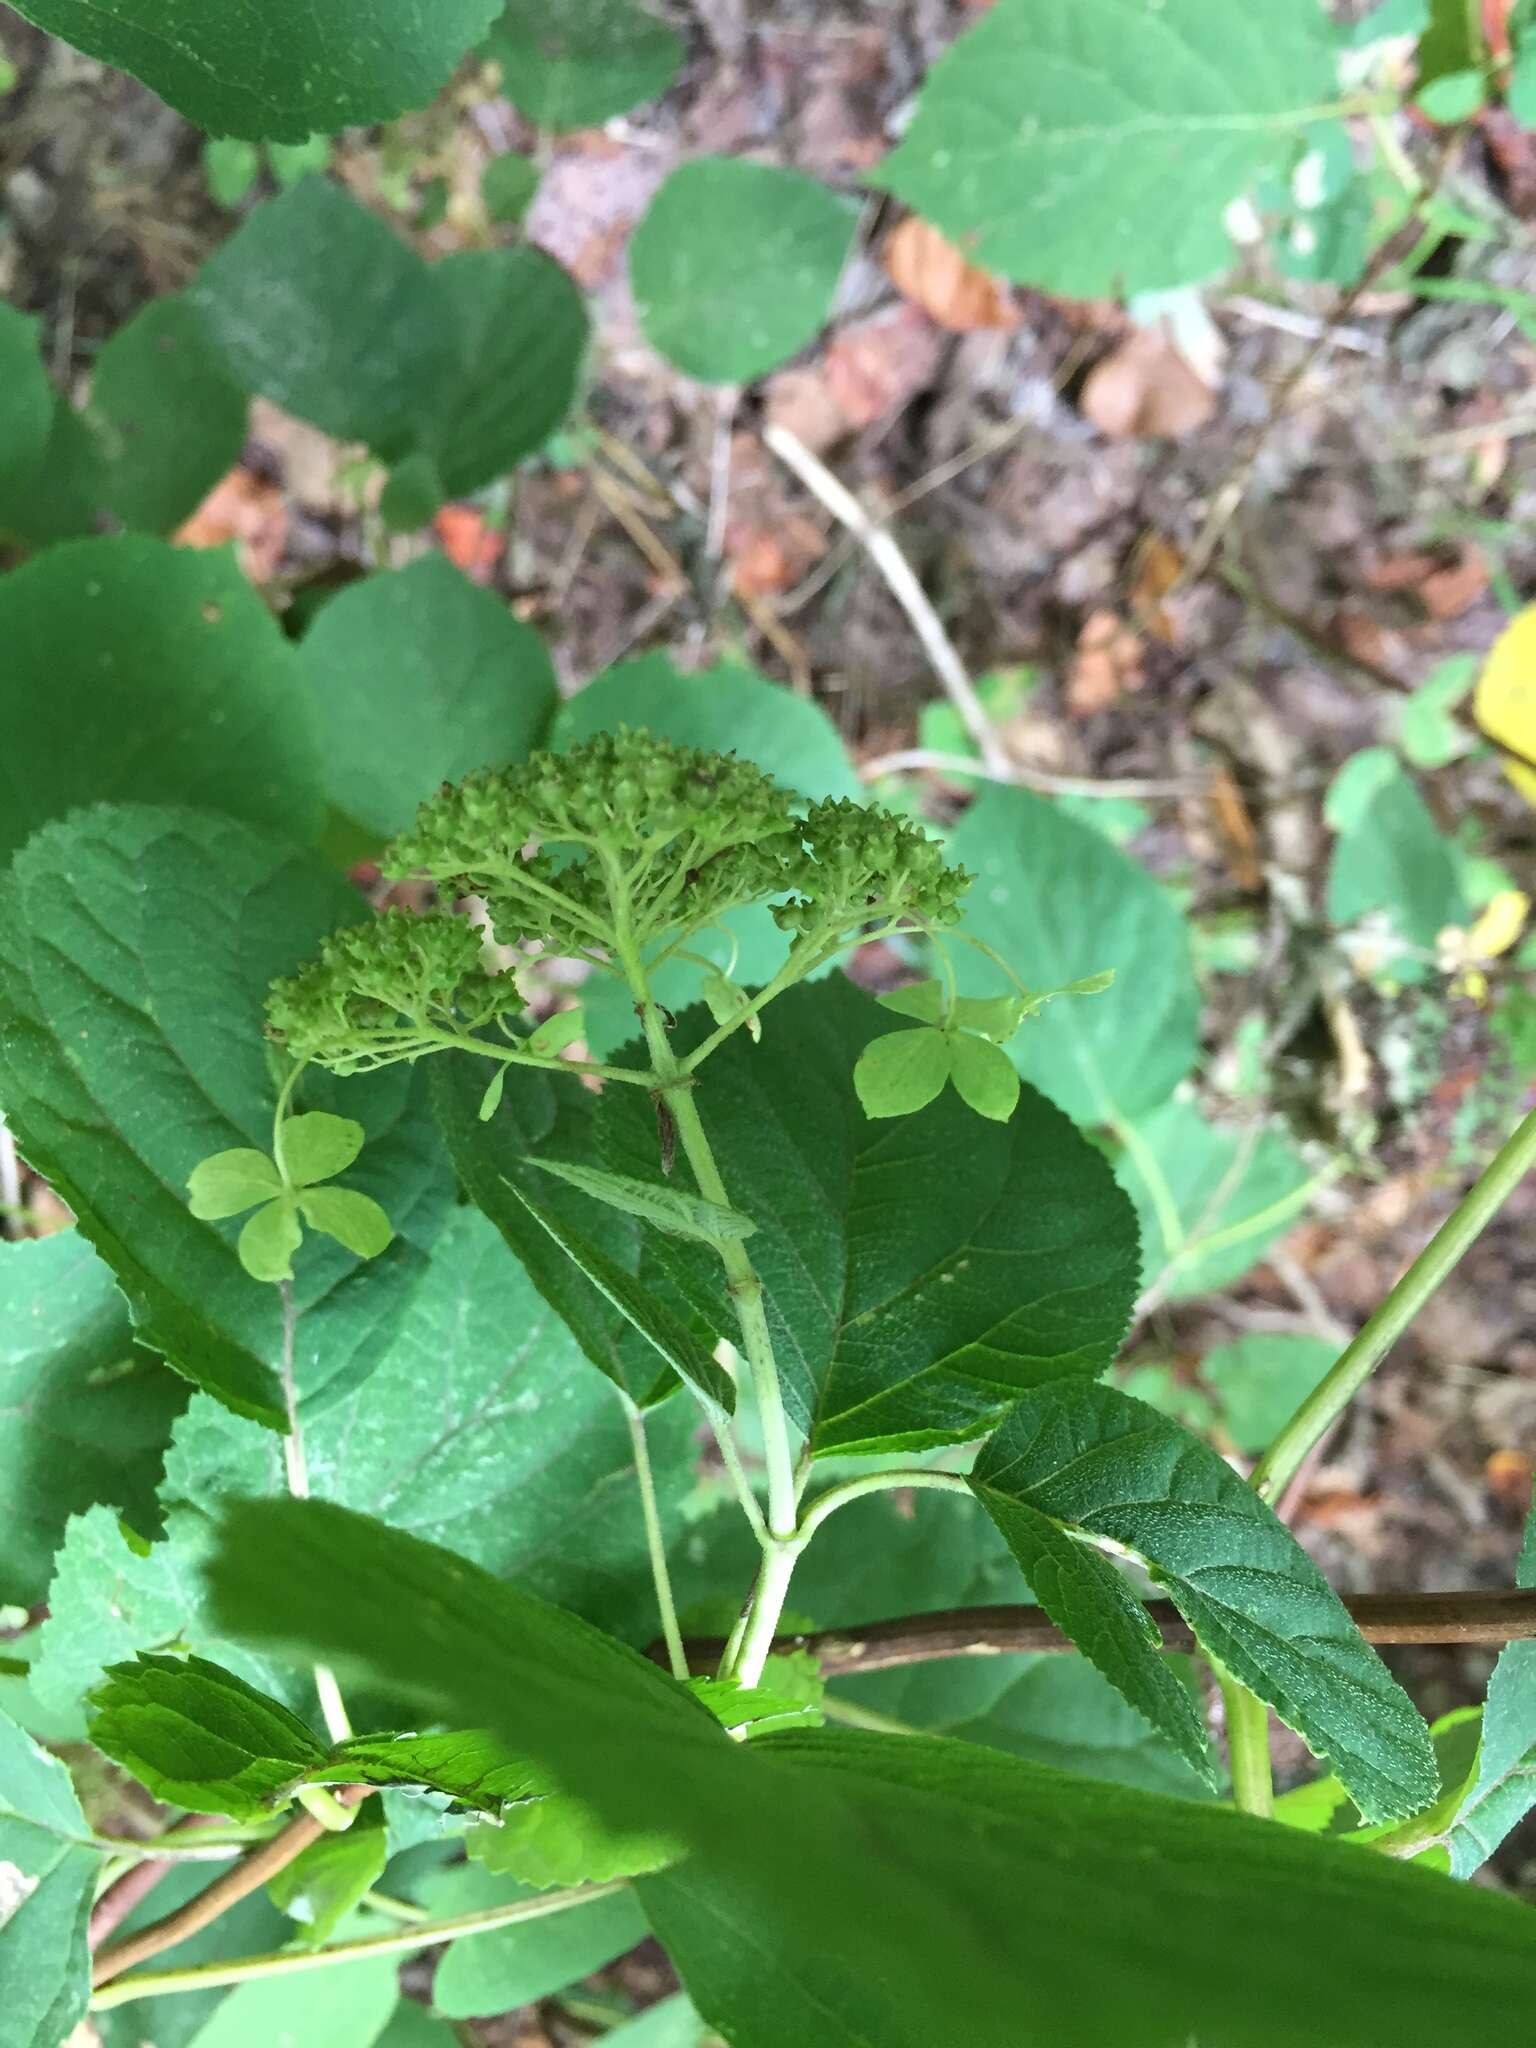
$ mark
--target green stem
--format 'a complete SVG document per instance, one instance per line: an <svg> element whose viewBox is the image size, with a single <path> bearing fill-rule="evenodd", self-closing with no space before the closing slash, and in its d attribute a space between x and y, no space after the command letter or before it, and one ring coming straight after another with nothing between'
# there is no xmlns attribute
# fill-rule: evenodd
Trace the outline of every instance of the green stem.
<svg viewBox="0 0 1536 2048"><path fill-rule="evenodd" d="M689 1670L676 1611L643 1414L635 1403L620 1392L631 1439L654 1588L672 1675L680 1681L688 1679Z"/></svg>
<svg viewBox="0 0 1536 2048"><path fill-rule="evenodd" d="M1240 1811L1263 1817L1273 1817L1274 1803L1267 1709L1263 1702L1213 1660L1212 1667L1219 1683L1224 1705L1234 1802Z"/></svg>
<svg viewBox="0 0 1536 2048"><path fill-rule="evenodd" d="M477 1912L439 1920L425 1919L389 1933L347 1941L316 1950L285 1950L228 1961L127 1975L105 1985L91 1997L91 2010L98 2011L139 1998L223 1987L261 1977L288 1975L337 1964L411 1951L553 1914L612 1895L623 1888L620 1881L540 1894Z"/></svg>
<svg viewBox="0 0 1536 2048"><path fill-rule="evenodd" d="M1530 1111L1484 1170L1476 1183L1370 1317L1321 1382L1281 1430L1252 1473L1251 1484L1271 1504L1282 1495L1308 1455L1344 1410L1536 1162L1536 1110Z"/></svg>
<svg viewBox="0 0 1536 2048"><path fill-rule="evenodd" d="M970 1482L964 1475L925 1468L905 1469L895 1468L858 1476L828 1490L803 1512L797 1534L802 1545L807 1542L824 1521L839 1508L854 1500L876 1492L901 1488L940 1489L970 1494Z"/></svg>

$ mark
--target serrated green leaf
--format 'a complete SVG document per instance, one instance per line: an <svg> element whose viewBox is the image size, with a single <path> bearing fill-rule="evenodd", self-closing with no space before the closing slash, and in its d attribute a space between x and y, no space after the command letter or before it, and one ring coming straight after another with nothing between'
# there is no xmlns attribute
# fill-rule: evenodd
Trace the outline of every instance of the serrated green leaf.
<svg viewBox="0 0 1536 2048"><path fill-rule="evenodd" d="M307 1224L330 1237L361 1258L372 1259L381 1255L393 1241L394 1231L387 1214L373 1198L354 1190L325 1187L306 1191L298 1197L299 1207Z"/></svg>
<svg viewBox="0 0 1536 2048"><path fill-rule="evenodd" d="M584 1277L650 1345L664 1364L684 1380L710 1405L729 1414L735 1407L734 1381L715 1362L710 1349L642 1282L520 1184L502 1176L503 1190L553 1241Z"/></svg>
<svg viewBox="0 0 1536 2048"><path fill-rule="evenodd" d="M105 508L130 529L168 534L192 513L215 484L238 462L245 437L248 399L209 340L201 320L182 297L169 295L150 301L112 334L96 357L87 415L101 433L104 463L101 488Z"/></svg>
<svg viewBox="0 0 1536 2048"><path fill-rule="evenodd" d="M211 1153L269 1141L274 1093L259 1028L265 986L312 950L318 937L363 910L355 893L315 861L256 837L232 819L130 806L83 813L40 832L15 860L0 895L0 1102L29 1159L62 1194L128 1297L138 1338L198 1384L280 1428L285 1410L271 1361L279 1355L280 1305L271 1290L253 1286L237 1260L235 1226L195 1219L182 1193L192 1169ZM306 1106L342 1099L370 1134L355 1180L389 1207L403 1240L370 1269L328 1242L310 1247L298 1278L297 1380L305 1402L340 1391L371 1367L418 1278L452 1194L445 1163L433 1144L423 1079L400 1069L344 1083L306 1073Z"/></svg>
<svg viewBox="0 0 1536 2048"><path fill-rule="evenodd" d="M0 1716L0 2043L5 2048L54 2048L68 2037L84 2013L91 1985L87 1929L101 1859L90 1842L90 1830L64 1767L7 1718Z"/></svg>
<svg viewBox="0 0 1536 2048"><path fill-rule="evenodd" d="M1042 1604L1138 1708L1147 1714L1162 1661L1148 1634L1135 1641L1136 1601L1102 1554L1102 1545L1133 1558L1170 1594L1206 1650L1269 1705L1335 1768L1367 1819L1403 1819L1427 1806L1438 1790L1433 1755L1423 1723L1306 1554L1270 1510L1216 1453L1176 1423L1109 1387L1060 1383L1026 1398L978 1456L971 1486L1006 1537Z"/></svg>
<svg viewBox="0 0 1536 2048"><path fill-rule="evenodd" d="M213 133L300 143L312 134L388 120L431 99L466 49L484 32L495 12L496 0L438 0L425 12L411 0L342 0L320 16L302 0L272 0L257 18L230 0L27 0L17 12L102 62L135 75L195 124Z"/></svg>
<svg viewBox="0 0 1536 2048"><path fill-rule="evenodd" d="M433 1984L433 2006L451 2019L502 2011L547 1997L609 1963L642 1940L648 1930L636 1899L622 1893L543 1918L514 1924L450 1946L437 1969ZM534 1889L472 1863L432 1874L422 1886L422 1899L435 1917L477 1911L536 1895Z"/></svg>
<svg viewBox="0 0 1536 2048"><path fill-rule="evenodd" d="M1032 1090L1007 1126L984 1123L949 1093L899 1124L869 1120L849 1084L861 1051L884 1031L886 1013L839 976L780 997L769 1011L763 1044L754 1048L742 1033L724 1042L702 1070L695 1098L729 1195L760 1223L751 1243L791 1415L818 1453L912 1449L979 1436L1029 1387L1043 1380L1102 1371L1115 1350L1129 1311L1137 1262L1132 1216L1101 1155ZM608 1090L598 1104L598 1141L615 1170L642 1168L655 1141L638 1089ZM724 1336L736 1326L716 1261L699 1247L658 1239L661 1255L694 1306ZM678 1041L684 1049L710 1030L702 1010L680 1019Z"/></svg>
<svg viewBox="0 0 1536 2048"><path fill-rule="evenodd" d="M511 225L523 220L536 195L541 181L540 168L528 157L512 152L506 152L490 158L481 176L480 197L489 218L498 224Z"/></svg>
<svg viewBox="0 0 1536 2048"><path fill-rule="evenodd" d="M10 528L13 513L24 517L24 496L44 453L52 427L55 394L40 360L37 321L9 304L0 305L0 427L0 529Z"/></svg>
<svg viewBox="0 0 1536 2048"><path fill-rule="evenodd" d="M1007 1122L1018 1105L1021 1089L1018 1071L1000 1046L965 1032L957 1032L949 1038L950 1075L962 1100L977 1113L994 1121Z"/></svg>
<svg viewBox="0 0 1536 2048"><path fill-rule="evenodd" d="M1209 1123L1194 1102L1174 1098L1120 1132L1124 1147L1115 1174L1135 1205L1142 1232L1144 1284L1175 1300L1218 1291L1247 1273L1303 1214L1312 1188L1306 1162L1280 1128L1236 1130Z"/></svg>
<svg viewBox="0 0 1536 2048"><path fill-rule="evenodd" d="M684 44L673 29L629 0L565 0L557 20L552 20L542 0L508 0L484 47L483 54L502 67L502 90L513 105L538 127L559 131L596 126L665 91L681 65Z"/></svg>
<svg viewBox="0 0 1536 2048"><path fill-rule="evenodd" d="M304 1943L312 1947L324 1944L346 1916L380 1880L388 1857L388 1836L380 1800L365 1800L345 1830L327 1831L267 1883L271 1901L303 1929Z"/></svg>
<svg viewBox="0 0 1536 2048"><path fill-rule="evenodd" d="M589 1203L533 1172L526 1162L530 1156L597 1161L592 1131L593 1102L574 1082L560 1083L532 1069L507 1069L502 1106L492 1123L478 1119L484 1068L474 1056L449 1055L432 1062L431 1081L434 1108L460 1181L469 1197L494 1223L542 1296L571 1331L588 1359L640 1406L663 1399L677 1387L676 1374L658 1366L655 1350L610 1298L575 1266L523 1202L512 1200L504 1184L526 1178L544 1210L569 1220L578 1233L628 1272L645 1271L640 1225L613 1212L593 1212Z"/></svg>
<svg viewBox="0 0 1536 2048"><path fill-rule="evenodd" d="M261 1819L285 1801L295 1783L323 1759L325 1752L309 1728L283 1705L205 1658L141 1655L135 1662L114 1664L90 1697L92 1742L161 1800L193 1811L245 1820Z"/></svg>
<svg viewBox="0 0 1536 2048"><path fill-rule="evenodd" d="M27 1609L45 1598L52 1558L71 1515L106 1500L146 1526L154 1523L154 1490L171 1424L186 1400L186 1384L133 1343L127 1306L108 1269L76 1231L0 1245L0 1496L6 1504L0 1539L0 1601Z"/></svg>
<svg viewBox="0 0 1536 2048"><path fill-rule="evenodd" d="M0 766L0 854L10 854L40 825L97 799L159 801L205 807L306 842L322 821L321 771L314 718L292 653L268 610L225 555L175 548L145 537L124 535L62 544L8 574L0 584L0 639L8 649L3 689L7 740Z"/></svg>
<svg viewBox="0 0 1536 2048"><path fill-rule="evenodd" d="M988 788L968 810L948 841L947 856L979 876L964 905L963 927L987 942L1031 985L1066 988L1114 968L1114 985L1090 1004L1054 1004L1022 1027L1008 1049L1025 1080L1040 1088L1080 1123L1097 1123L1140 1114L1166 1099L1194 1065L1200 1004L1185 919L1152 875L1095 831L1028 791ZM996 993L1002 974L963 944L953 950L961 988L974 995Z"/></svg>
<svg viewBox="0 0 1536 2048"><path fill-rule="evenodd" d="M938 981L929 979L875 997L880 1006L895 1013L936 1027L945 1021L947 1012L943 989Z"/></svg>
<svg viewBox="0 0 1536 2048"><path fill-rule="evenodd" d="M431 272L386 226L337 186L313 177L257 208L205 264L185 294L237 382L341 439L362 441L389 461L406 453L417 444L424 403L454 376L456 342Z"/></svg>
<svg viewBox="0 0 1536 2048"><path fill-rule="evenodd" d="M630 239L630 276L642 329L652 346L686 374L705 383L741 384L763 376L800 350L826 322L856 227L856 212L843 197L801 172L739 158L702 156L683 163L665 181Z"/></svg>
<svg viewBox="0 0 1536 2048"><path fill-rule="evenodd" d="M1536 1999L1536 1930L1518 1903L1228 1811L1078 1780L967 1744L817 1731L736 1745L661 1672L564 1616L422 1544L308 1501L230 1510L213 1582L227 1624L295 1655L363 1673L463 1725L490 1724L573 1786L610 1829L668 1826L697 1845L689 1861L635 1889L705 2017L743 2048L782 2048L786 2038L838 2047L925 2048L960 2039L970 2048L1019 2048L1020 2030L1087 2048L1165 2048L1194 2036L1235 2048L1355 2048L1376 2037L1406 2048L1483 2048L1490 2026ZM1116 1967L1105 1968L1103 1899L1115 1895ZM1135 1845L1136 1883L1126 1883L1126 1843Z"/></svg>
<svg viewBox="0 0 1536 2048"><path fill-rule="evenodd" d="M1536 1805L1536 1641L1509 1642L1501 1652L1489 1682L1476 1778L1450 1830L1451 1869L1457 1877L1470 1877ZM1520 1587L1536 1587L1536 1512L1532 1510L1516 1575Z"/></svg>
<svg viewBox="0 0 1536 2048"><path fill-rule="evenodd" d="M950 1038L937 1029L923 1028L889 1033L875 1039L860 1053L853 1070L853 1083L865 1115L873 1119L906 1116L923 1109L941 1094L951 1074L952 1051Z"/></svg>
<svg viewBox="0 0 1536 2048"><path fill-rule="evenodd" d="M273 1283L293 1279L292 1259L302 1242L302 1232L295 1202L281 1197L266 1204L252 1215L242 1229L236 1244L240 1265L250 1277L258 1282Z"/></svg>
<svg viewBox="0 0 1536 2048"><path fill-rule="evenodd" d="M1228 9L1203 0L1078 0L1066 11L1041 6L1037 0L1002 0L931 69L919 99L916 117L872 179L963 245L971 261L1019 282L1077 297L1130 294L1198 282L1229 267L1234 253L1224 220L1226 209L1259 181L1286 173L1300 135L1336 93L1334 36L1319 10L1268 0Z"/></svg>
<svg viewBox="0 0 1536 2048"><path fill-rule="evenodd" d="M201 1220L223 1220L281 1194L283 1182L273 1161L264 1151L242 1146L215 1154L200 1162L188 1177L189 1213Z"/></svg>
<svg viewBox="0 0 1536 2048"><path fill-rule="evenodd" d="M334 1177L353 1163L364 1146L365 1131L355 1120L316 1110L285 1117L279 1133L287 1179L291 1185L302 1188Z"/></svg>
<svg viewBox="0 0 1536 2048"><path fill-rule="evenodd" d="M546 1173L552 1174L608 1206L652 1224L666 1232L709 1242L750 1237L757 1228L755 1221L735 1210L662 1183L646 1181L587 1165L535 1158L528 1162Z"/></svg>

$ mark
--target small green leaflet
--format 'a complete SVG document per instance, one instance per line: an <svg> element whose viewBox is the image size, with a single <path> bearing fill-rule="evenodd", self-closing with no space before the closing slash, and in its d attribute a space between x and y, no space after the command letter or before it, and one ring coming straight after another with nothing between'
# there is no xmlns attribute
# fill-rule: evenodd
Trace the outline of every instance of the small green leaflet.
<svg viewBox="0 0 1536 2048"><path fill-rule="evenodd" d="M1008 1542L1043 1606L1126 1697L1194 1762L1204 1752L1204 1734L1185 1695L1175 1702L1152 1624L1105 1553L1132 1560L1171 1595L1205 1650L1263 1699L1321 1755L1329 1758L1367 1820L1404 1820L1430 1804L1439 1788L1433 1753L1423 1721L1352 1623L1343 1604L1287 1530L1219 1455L1176 1423L1112 1388L1062 1382L1029 1394L978 1456L971 1487Z"/></svg>
<svg viewBox="0 0 1536 2048"><path fill-rule="evenodd" d="M749 1237L758 1227L750 1218L733 1209L674 1188L580 1164L534 1158L529 1163L564 1180L598 1200L671 1233L711 1242Z"/></svg>
<svg viewBox="0 0 1536 2048"><path fill-rule="evenodd" d="M104 1682L90 1695L92 1742L164 1802L198 1812L256 1821L286 1802L295 1785L323 1761L325 1751L306 1725L284 1706L216 1664L194 1655L185 1658L141 1654L135 1662L109 1665Z"/></svg>
<svg viewBox="0 0 1536 2048"><path fill-rule="evenodd" d="M728 1413L734 1411L735 1391L733 1380L715 1362L710 1350L645 1285L512 1180L501 1176L502 1189L552 1238L566 1257L654 1348L663 1361L687 1381L707 1404Z"/></svg>
<svg viewBox="0 0 1536 2048"><path fill-rule="evenodd" d="M6 1717L0 1715L0 2041L4 2048L58 2048L85 2012L90 1980L87 1929L100 1862L66 1768Z"/></svg>

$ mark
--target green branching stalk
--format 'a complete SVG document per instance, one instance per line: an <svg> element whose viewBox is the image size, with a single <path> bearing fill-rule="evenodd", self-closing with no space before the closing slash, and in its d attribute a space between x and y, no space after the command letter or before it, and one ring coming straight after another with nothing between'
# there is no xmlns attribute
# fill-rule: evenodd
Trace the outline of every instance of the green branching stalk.
<svg viewBox="0 0 1536 2048"><path fill-rule="evenodd" d="M101 1987L91 1996L91 2011L100 2011L141 1998L226 1987L255 1979L289 1975L377 1957L404 1954L562 1912L610 1896L624 1888L619 1881L540 1894L476 1912L437 1920L424 1918L389 1932L310 1950L284 1950L227 1961L126 1975Z"/></svg>
<svg viewBox="0 0 1536 2048"><path fill-rule="evenodd" d="M1266 1501L1278 1501L1315 1445L1325 1435L1536 1162L1536 1112L1525 1117L1464 1198L1374 1312L1325 1377L1279 1433L1251 1475L1251 1483Z"/></svg>

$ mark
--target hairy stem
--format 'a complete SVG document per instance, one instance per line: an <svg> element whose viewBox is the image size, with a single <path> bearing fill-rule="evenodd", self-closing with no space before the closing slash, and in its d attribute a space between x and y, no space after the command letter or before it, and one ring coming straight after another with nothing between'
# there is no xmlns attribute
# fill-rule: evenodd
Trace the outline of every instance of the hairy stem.
<svg viewBox="0 0 1536 2048"><path fill-rule="evenodd" d="M682 1681L689 1675L676 1612L643 1415L637 1405L621 1392L634 1458L653 1582L672 1675Z"/></svg>
<svg viewBox="0 0 1536 2048"><path fill-rule="evenodd" d="M1536 1162L1536 1112L1528 1113L1464 1198L1374 1312L1319 1385L1279 1433L1252 1473L1251 1484L1267 1502L1277 1500L1315 1444L1324 1436Z"/></svg>
<svg viewBox="0 0 1536 2048"><path fill-rule="evenodd" d="M540 1894L476 1912L438 1920L423 1918L390 1933L360 1938L315 1950L284 1950L239 1959L142 1974L118 1981L92 1995L91 2008L95 2012L139 1998L223 1987L262 1977L286 1975L379 1956L404 1953L543 1917L606 1897L622 1889L622 1882L611 1882Z"/></svg>
<svg viewBox="0 0 1536 2048"><path fill-rule="evenodd" d="M281 1377L288 1428L283 1440L286 1478L289 1493L296 1501L309 1498L309 1482L295 1373L295 1339L298 1314L291 1279L279 1282L282 1324L281 1355ZM337 1680L329 1667L318 1663L313 1669L313 1679L324 1723L334 1743L347 1740L353 1732Z"/></svg>
<svg viewBox="0 0 1536 2048"><path fill-rule="evenodd" d="M1210 1664L1220 1686L1224 1707L1234 1802L1240 1811L1263 1817L1273 1817L1274 1801L1267 1706L1212 1659Z"/></svg>

